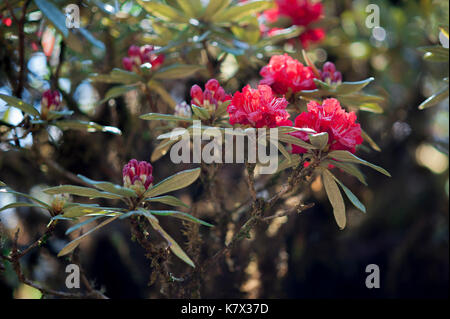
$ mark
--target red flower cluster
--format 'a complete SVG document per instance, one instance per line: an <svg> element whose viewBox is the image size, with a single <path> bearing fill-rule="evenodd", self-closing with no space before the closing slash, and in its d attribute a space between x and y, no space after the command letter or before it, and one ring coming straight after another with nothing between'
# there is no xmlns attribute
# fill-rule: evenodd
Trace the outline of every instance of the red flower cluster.
<svg viewBox="0 0 450 319"><path fill-rule="evenodd" d="M153 182L153 178L152 174L153 168L151 164L145 161L138 161L135 159L131 159L123 168L123 183L125 187L133 189L138 195L142 195L149 187Z"/></svg>
<svg viewBox="0 0 450 319"><path fill-rule="evenodd" d="M313 29L308 29L309 24L319 20L322 16L323 12L323 5L319 2L312 2L308 0L275 0L276 4L276 7L265 11L264 15L267 21L272 23L277 21L281 16L289 17L291 20L293 25L302 26L308 28L300 35L299 39L305 48L312 42L320 42L325 36L324 30L319 28Z"/></svg>
<svg viewBox="0 0 450 319"><path fill-rule="evenodd" d="M230 116L229 122L232 124L250 125L251 127L260 128L264 127L268 128L272 128L280 126L291 126L292 122L287 119L291 116L285 109L288 103L285 98L279 98L273 95L272 89L266 85L259 85L257 89L253 89L248 85L243 88L242 93L238 91L234 95L230 104L227 109Z"/></svg>
<svg viewBox="0 0 450 319"><path fill-rule="evenodd" d="M46 90L42 95L41 100L41 117L45 119L46 118L49 111L57 111L60 109L61 101L61 96L59 91Z"/></svg>
<svg viewBox="0 0 450 319"><path fill-rule="evenodd" d="M124 68L129 71L139 71L140 66L145 63L150 63L153 69L157 68L164 62L165 56L163 55L157 55L153 53L154 47L150 45L145 45L141 47L133 45L128 49L128 57L123 57L122 61Z"/></svg>
<svg viewBox="0 0 450 319"><path fill-rule="evenodd" d="M321 80L323 81L330 84L331 83L341 83L342 81L342 76L341 72L337 71L335 66L334 63L330 62L326 62L323 66L323 68L321 72L320 70Z"/></svg>
<svg viewBox="0 0 450 319"><path fill-rule="evenodd" d="M261 84L270 85L276 94L286 94L291 88L291 93L295 93L302 90L312 90L317 88L313 80L316 76L311 68L302 64L285 53L284 55L278 55L272 56L268 64L261 69L260 74L263 78L260 82Z"/></svg>
<svg viewBox="0 0 450 319"><path fill-rule="evenodd" d="M324 100L322 105L314 101L310 102L307 106L308 112L301 113L295 120L295 127L302 128L310 128L314 130L318 133L327 132L329 137L328 145L330 150L346 150L355 153L355 147L363 142L361 131L360 124L356 123L356 116L354 112L349 113L342 109L338 100L333 98ZM309 138L308 134L304 132L295 132L290 134L303 140L308 142ZM306 149L292 144L292 153L307 153Z"/></svg>
<svg viewBox="0 0 450 319"><path fill-rule="evenodd" d="M208 109L208 110L215 111L220 103L226 101L231 100L231 95L226 94L224 90L216 79L209 79L205 86L204 92L199 85L192 85L190 92L191 98L191 104Z"/></svg>

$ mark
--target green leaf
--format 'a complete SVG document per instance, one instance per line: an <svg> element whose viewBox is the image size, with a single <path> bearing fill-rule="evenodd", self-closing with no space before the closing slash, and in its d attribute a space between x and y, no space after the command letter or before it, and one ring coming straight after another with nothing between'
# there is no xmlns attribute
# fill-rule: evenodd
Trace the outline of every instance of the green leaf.
<svg viewBox="0 0 450 319"><path fill-rule="evenodd" d="M77 224L71 227L66 230L65 235L68 235L74 231L94 221L103 217L104 216L96 216L89 218L84 221Z"/></svg>
<svg viewBox="0 0 450 319"><path fill-rule="evenodd" d="M366 213L366 209L365 207L353 193L340 181L330 172L330 173L334 179L341 187L348 198L356 208L357 208L364 213Z"/></svg>
<svg viewBox="0 0 450 319"><path fill-rule="evenodd" d="M170 114L152 113L148 113L140 116L141 119L146 120L157 120L176 121L180 121L191 122L194 120L191 118L187 118L175 116Z"/></svg>
<svg viewBox="0 0 450 319"><path fill-rule="evenodd" d="M177 79L189 77L198 71L204 69L204 67L199 65L190 65L178 64L175 64L162 68L155 71L154 76L157 79Z"/></svg>
<svg viewBox="0 0 450 319"><path fill-rule="evenodd" d="M92 198L100 198L115 199L119 199L123 197L121 196L107 192L102 192L95 189L86 187L70 185L62 185L60 186L52 187L44 190L45 193L54 195L57 194L63 194L65 193L80 196Z"/></svg>
<svg viewBox="0 0 450 319"><path fill-rule="evenodd" d="M62 215L64 217L71 218L75 218L87 215L94 213L98 213L105 214L109 213L108 208L106 207L101 207L96 205L82 204L77 204L79 205L72 206L64 209L64 211Z"/></svg>
<svg viewBox="0 0 450 319"><path fill-rule="evenodd" d="M112 126L103 126L98 124L94 122L90 122L73 120L63 120L50 123L55 126L56 126L62 130L67 130L71 129L76 130L83 130L89 132L106 132L114 134L121 135L121 131L117 128Z"/></svg>
<svg viewBox="0 0 450 319"><path fill-rule="evenodd" d="M365 87L371 82L375 79L371 77L369 78L361 81L353 82L343 82L336 87L336 91L335 91L337 95L344 95L352 93L359 91Z"/></svg>
<svg viewBox="0 0 450 319"><path fill-rule="evenodd" d="M63 35L65 37L69 36L69 31L66 26L66 18L64 14L62 9L57 8L54 4L46 0L34 0L35 4L39 9L49 20Z"/></svg>
<svg viewBox="0 0 450 319"><path fill-rule="evenodd" d="M69 116L73 114L74 112L69 110L65 110L63 111L49 111L49 112L46 119L49 121L57 119L63 117Z"/></svg>
<svg viewBox="0 0 450 319"><path fill-rule="evenodd" d="M329 200L333 208L333 212L336 222L340 229L344 229L346 224L345 205L342 196L338 187L334 179L332 174L326 169L324 169L321 174L322 176L324 187L326 191Z"/></svg>
<svg viewBox="0 0 450 319"><path fill-rule="evenodd" d="M327 146L329 137L328 138L328 133L324 132L320 132L322 133L313 134L309 134L309 139L312 145L316 147L320 150L322 150Z"/></svg>
<svg viewBox="0 0 450 319"><path fill-rule="evenodd" d="M0 187L6 187L6 184L4 182L0 181Z"/></svg>
<svg viewBox="0 0 450 319"><path fill-rule="evenodd" d="M72 251L79 245L81 241L93 232L101 228L110 223L119 217L120 216L115 216L110 218L109 218L96 226L92 228L81 236L77 238L69 243L59 252L57 256L60 257L66 255Z"/></svg>
<svg viewBox="0 0 450 319"><path fill-rule="evenodd" d="M230 22L235 22L240 20L250 15L252 15L267 9L273 6L273 1L260 1L250 1L243 3L241 3L225 10L220 13L215 15L212 19L213 23Z"/></svg>
<svg viewBox="0 0 450 319"><path fill-rule="evenodd" d="M175 9L170 6L160 3L154 1L150 1L136 0L148 13L165 21L168 21L185 23L189 22L189 18L185 17L182 13Z"/></svg>
<svg viewBox="0 0 450 319"><path fill-rule="evenodd" d="M368 166L377 171L389 177L391 177L391 175L384 169L378 166L359 158L355 155L347 151L340 150L336 150L329 153L327 157L333 159L334 159L345 162L354 163L360 164Z"/></svg>
<svg viewBox="0 0 450 319"><path fill-rule="evenodd" d="M149 221L151 225L156 231L160 233L163 238L168 242L169 246L169 247L174 254L185 262L192 267L195 268L195 264L194 263L187 255L173 238L159 225L159 221L152 215L150 213L146 214L146 216Z"/></svg>
<svg viewBox="0 0 450 319"><path fill-rule="evenodd" d="M180 8L182 9L185 16L190 17L196 17L196 10L193 3L191 1L187 0L176 0L177 3ZM201 3L200 4L201 6Z"/></svg>
<svg viewBox="0 0 450 319"><path fill-rule="evenodd" d="M194 114L195 115L200 119L202 120L206 120L210 118L211 116L208 110L202 107L199 107L195 105L192 105L191 107Z"/></svg>
<svg viewBox="0 0 450 319"><path fill-rule="evenodd" d="M134 190L111 183L112 182L98 181L92 180L82 175L78 174L77 176L84 181L89 184L90 184L99 189L113 194L116 194L122 197L137 197L137 195Z"/></svg>
<svg viewBox="0 0 450 319"><path fill-rule="evenodd" d="M190 207L176 197L168 195L165 195L163 196L148 198L144 201L151 202L159 202L167 205L176 206L183 206L188 208Z"/></svg>
<svg viewBox="0 0 450 319"><path fill-rule="evenodd" d="M362 183L367 186L367 181L366 183L365 177L362 173L358 168L358 167L353 164L350 163L340 162L333 160L329 160L331 164L341 169L345 172L355 177Z"/></svg>
<svg viewBox="0 0 450 319"><path fill-rule="evenodd" d="M173 175L165 179L151 188L145 193L145 197L153 197L173 191L186 187L193 183L199 176L201 172L200 168L196 168L194 169L186 170Z"/></svg>
<svg viewBox="0 0 450 319"><path fill-rule="evenodd" d="M122 95L137 88L136 85L123 85L119 86L116 86L110 89L106 92L105 96L102 100L97 103L100 104L101 104L112 98L114 98Z"/></svg>
<svg viewBox="0 0 450 319"><path fill-rule="evenodd" d="M306 142L296 137L286 134L282 134L278 137L280 141L295 145L300 146L306 149L317 149L317 147Z"/></svg>
<svg viewBox="0 0 450 319"><path fill-rule="evenodd" d="M425 53L423 58L426 60L434 62L448 62L449 60L449 49L438 45L434 46L429 46L418 48Z"/></svg>
<svg viewBox="0 0 450 319"><path fill-rule="evenodd" d="M22 196L46 208L47 209L51 209L51 206L30 195L12 190L10 189L5 189L7 190L2 190L2 192L10 193L15 195Z"/></svg>
<svg viewBox="0 0 450 319"><path fill-rule="evenodd" d="M231 0L209 0L209 2L203 14L202 13L202 17L204 17L205 21L214 21L215 16L216 16L222 13L224 9L228 7L231 2Z"/></svg>
<svg viewBox="0 0 450 319"><path fill-rule="evenodd" d="M419 105L419 109L422 110L430 107L435 105L448 98L449 94L449 86L446 86L428 98Z"/></svg>
<svg viewBox="0 0 450 319"><path fill-rule="evenodd" d="M209 227L213 227L213 225L199 219L189 214L182 212L178 211L166 210L150 210L150 213L155 215L166 216L170 216L184 220L201 224Z"/></svg>
<svg viewBox="0 0 450 319"><path fill-rule="evenodd" d="M7 104L11 106L19 109L26 113L34 116L37 117L40 115L37 109L36 109L31 105L27 103L26 103L19 99L15 97L2 94L0 94L0 99L4 100Z"/></svg>
<svg viewBox="0 0 450 319"><path fill-rule="evenodd" d="M361 129L361 135L364 140L369 143L370 146L376 151L381 152L381 149L376 143L365 131Z"/></svg>
<svg viewBox="0 0 450 319"><path fill-rule="evenodd" d="M22 207L36 207L44 209L46 209L46 207L36 204L25 202L16 202L4 206L0 208L0 212L7 209L11 208Z"/></svg>
<svg viewBox="0 0 450 319"><path fill-rule="evenodd" d="M140 76L133 72L124 70L122 69L115 68L109 73L111 74L94 74L90 75L90 79L95 82L110 83L133 84L139 82L143 80Z"/></svg>

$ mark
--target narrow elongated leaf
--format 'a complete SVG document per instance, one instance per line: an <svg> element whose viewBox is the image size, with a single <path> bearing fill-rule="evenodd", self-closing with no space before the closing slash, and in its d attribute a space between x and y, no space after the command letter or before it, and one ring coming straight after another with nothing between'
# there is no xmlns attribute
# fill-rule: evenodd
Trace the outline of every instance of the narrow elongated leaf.
<svg viewBox="0 0 450 319"><path fill-rule="evenodd" d="M151 198L148 198L144 201L151 202L157 202L162 203L167 205L176 206L183 206L189 208L189 206L176 197L168 195L164 195L164 196L155 197Z"/></svg>
<svg viewBox="0 0 450 319"><path fill-rule="evenodd" d="M325 168L322 172L322 177L325 189L329 200L333 208L333 213L336 221L340 229L344 229L346 224L345 205L342 196L338 187L331 173Z"/></svg>
<svg viewBox="0 0 450 319"><path fill-rule="evenodd" d="M296 137L286 134L280 134L278 137L280 141L295 145L300 146L306 149L317 149L317 147L310 144Z"/></svg>
<svg viewBox="0 0 450 319"><path fill-rule="evenodd" d="M174 239L159 225L159 221L152 215L149 212L146 216L149 221L151 225L156 231L160 233L163 238L168 242L169 246L169 247L174 254L185 262L192 267L195 268L195 264L194 263L187 255Z"/></svg>
<svg viewBox="0 0 450 319"><path fill-rule="evenodd" d="M243 3L241 3L225 10L218 14L214 16L212 20L216 23L225 22L235 22L240 20L246 17L262 11L267 9L274 5L272 1L266 1L260 0L262 1L250 1Z"/></svg>
<svg viewBox="0 0 450 319"><path fill-rule="evenodd" d="M133 84L139 82L143 80L139 75L133 72L124 70L122 69L115 68L109 73L111 74L93 74L89 77L92 81L97 82L110 83Z"/></svg>
<svg viewBox="0 0 450 319"><path fill-rule="evenodd" d="M231 2L231 0L210 0L202 16L205 20L210 21L214 21L215 16L216 16L222 13L224 9L228 7Z"/></svg>
<svg viewBox="0 0 450 319"><path fill-rule="evenodd" d="M167 154L167 152L173 144L174 144L181 138L179 138L171 140L172 139L166 139L164 140L156 147L151 156L151 161L153 162L159 159L166 154Z"/></svg>
<svg viewBox="0 0 450 319"><path fill-rule="evenodd" d="M10 189L5 189L7 190L2 190L2 192L9 193L20 196L22 196L44 207L48 209L51 209L51 206L30 195L12 190Z"/></svg>
<svg viewBox="0 0 450 319"><path fill-rule="evenodd" d="M66 209L64 209L62 216L69 218L75 218L95 213L103 215L109 213L109 208L105 207L93 206L80 204L80 205L73 206Z"/></svg>
<svg viewBox="0 0 450 319"><path fill-rule="evenodd" d="M136 89L136 85L122 85L120 86L116 86L110 89L106 92L105 96L102 100L97 103L100 104L101 104L112 98L114 98L122 95L128 92Z"/></svg>
<svg viewBox="0 0 450 319"><path fill-rule="evenodd" d="M428 108L437 104L449 97L449 86L446 86L428 98L419 105L419 109L422 110Z"/></svg>
<svg viewBox="0 0 450 319"><path fill-rule="evenodd" d="M67 130L71 129L78 130L83 130L89 132L106 132L114 134L121 135L121 131L117 128L112 126L103 126L98 124L94 122L79 121L73 120L60 120L62 121L58 121L51 123L52 125L56 126L62 130Z"/></svg>
<svg viewBox="0 0 450 319"><path fill-rule="evenodd" d="M168 114L152 113L148 113L140 116L141 119L146 120L159 120L174 121L178 121L191 122L194 120L191 118L186 118L172 115Z"/></svg>
<svg viewBox="0 0 450 319"><path fill-rule="evenodd" d="M107 192L98 191L97 189L79 186L69 185L62 185L60 186L52 187L44 190L45 193L50 194L63 194L65 193L80 196L92 198L98 198L119 199L123 197L121 196Z"/></svg>
<svg viewBox="0 0 450 319"><path fill-rule="evenodd" d="M370 146L376 151L381 152L381 149L371 137L363 130L361 130L361 135L364 140L369 143Z"/></svg>
<svg viewBox="0 0 450 319"><path fill-rule="evenodd" d="M345 162L354 163L360 164L368 166L377 171L389 177L391 177L390 173L388 172L384 169L378 166L359 158L355 155L347 151L339 150L335 151L331 151L328 155L329 158L334 159Z"/></svg>
<svg viewBox="0 0 450 319"><path fill-rule="evenodd" d="M150 1L136 0L148 13L165 21L182 22L186 23L190 20L187 17L183 16L183 14L170 6L160 3L154 1Z"/></svg>
<svg viewBox="0 0 450 319"><path fill-rule="evenodd" d="M344 95L352 93L359 91L365 87L371 82L375 79L371 77L369 78L361 81L353 82L343 82L339 85L336 88L336 94L340 95Z"/></svg>
<svg viewBox="0 0 450 319"><path fill-rule="evenodd" d="M199 65L190 65L178 64L175 64L168 66L160 69L156 71L154 75L155 79L177 79L189 77L198 71L204 69L204 67Z"/></svg>
<svg viewBox="0 0 450 319"><path fill-rule="evenodd" d="M137 197L137 195L134 190L114 184L109 182L101 181L96 181L88 178L82 175L78 174L77 176L89 184L90 184L99 189L110 193L116 194L122 197Z"/></svg>
<svg viewBox="0 0 450 319"><path fill-rule="evenodd" d="M182 212L178 211L168 210L150 210L150 214L151 213L155 215L166 216L170 216L184 220L201 224L209 227L213 227L213 225L199 219L187 213Z"/></svg>
<svg viewBox="0 0 450 319"><path fill-rule="evenodd" d="M366 213L366 209L365 207L353 193L338 179L330 172L330 173L334 179L341 187L348 198L352 203L353 205L364 213Z"/></svg>
<svg viewBox="0 0 450 319"><path fill-rule="evenodd" d="M46 209L46 207L36 204L25 202L16 202L4 206L0 208L0 212L7 209L11 208L24 207L36 207L44 209Z"/></svg>
<svg viewBox="0 0 450 319"><path fill-rule="evenodd" d="M34 116L37 117L40 115L37 109L36 109L31 105L15 97L2 94L0 94L0 99L4 100L7 104L11 106L19 109L26 113Z"/></svg>
<svg viewBox="0 0 450 319"><path fill-rule="evenodd" d="M74 231L90 223L103 217L104 216L96 216L92 217L71 227L66 230L65 235L68 235Z"/></svg>
<svg viewBox="0 0 450 319"><path fill-rule="evenodd" d="M57 8L54 4L46 0L33 0L39 9L49 20L63 35L65 37L69 36L69 31L66 26L66 18L64 14L62 9Z"/></svg>
<svg viewBox="0 0 450 319"><path fill-rule="evenodd" d="M178 5L183 11L184 15L188 17L196 17L196 11L194 5L191 1L187 0L176 0L176 1Z"/></svg>
<svg viewBox="0 0 450 319"><path fill-rule="evenodd" d="M5 187L6 185L4 182L0 181L0 187Z"/></svg>
<svg viewBox="0 0 450 319"><path fill-rule="evenodd" d="M113 221L119 217L120 216L116 216L109 218L104 221L96 226L92 228L81 236L77 238L69 243L59 252L57 256L60 257L66 255L72 251L79 245L82 240L95 231L105 226Z"/></svg>
<svg viewBox="0 0 450 319"><path fill-rule="evenodd" d="M360 182L367 186L367 183L364 176L360 170L359 171L358 167L353 164L349 163L341 162L333 160L329 160L331 164L341 169L345 172L351 175L356 177Z"/></svg>
<svg viewBox="0 0 450 319"><path fill-rule="evenodd" d="M173 191L186 187L193 183L199 176L201 171L199 167L194 169L186 170L173 175L169 177L157 184L151 188L145 193L145 197L153 197Z"/></svg>

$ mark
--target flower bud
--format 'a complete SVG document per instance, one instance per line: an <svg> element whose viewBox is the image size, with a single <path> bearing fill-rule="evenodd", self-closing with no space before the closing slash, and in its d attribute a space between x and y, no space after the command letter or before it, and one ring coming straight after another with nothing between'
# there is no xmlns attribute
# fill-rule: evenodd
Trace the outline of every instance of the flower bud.
<svg viewBox="0 0 450 319"><path fill-rule="evenodd" d="M320 71L321 76L321 80L329 84L338 84L342 82L342 76L341 72L337 71L335 66L334 63L330 62L326 62L323 66L321 73Z"/></svg>
<svg viewBox="0 0 450 319"><path fill-rule="evenodd" d="M65 205L69 198L69 195L65 194L59 194L54 196L52 201L51 204L52 210L55 216L61 213L62 213L63 210Z"/></svg>
<svg viewBox="0 0 450 319"><path fill-rule="evenodd" d="M192 116L192 111L190 106L184 101L182 102L177 104L175 107L174 115L177 116L187 118L191 118Z"/></svg>
<svg viewBox="0 0 450 319"><path fill-rule="evenodd" d="M153 182L153 178L152 173L153 168L151 164L145 161L138 161L135 159L131 159L129 163L124 166L123 171L123 183L125 187L133 189L139 196L145 193L145 192Z"/></svg>
<svg viewBox="0 0 450 319"><path fill-rule="evenodd" d="M61 99L59 91L55 91L47 90L42 94L41 103L41 117L45 119L49 111L57 111L60 109Z"/></svg>
<svg viewBox="0 0 450 319"><path fill-rule="evenodd" d="M200 106L203 104L203 93L201 88L197 85L193 85L191 88L190 93L193 104Z"/></svg>
<svg viewBox="0 0 450 319"><path fill-rule="evenodd" d="M131 59L128 57L124 57L122 60L123 65L124 69L128 71L132 71L133 67L133 63Z"/></svg>

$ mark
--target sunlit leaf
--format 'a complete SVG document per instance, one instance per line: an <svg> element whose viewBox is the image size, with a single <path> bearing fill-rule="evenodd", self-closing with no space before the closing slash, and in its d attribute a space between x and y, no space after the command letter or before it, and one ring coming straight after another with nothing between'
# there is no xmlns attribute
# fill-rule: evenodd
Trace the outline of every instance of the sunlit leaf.
<svg viewBox="0 0 450 319"><path fill-rule="evenodd" d="M324 169L321 174L323 181L324 187L326 191L329 200L333 208L333 212L336 222L340 229L344 229L346 224L345 205L342 196L338 187L331 173L326 169Z"/></svg>
<svg viewBox="0 0 450 319"><path fill-rule="evenodd" d="M0 94L0 99L4 100L7 104L11 106L19 109L26 113L34 116L37 117L40 115L37 109L36 109L31 105L15 97L2 94Z"/></svg>

